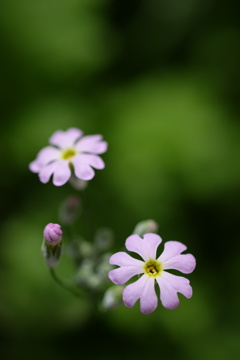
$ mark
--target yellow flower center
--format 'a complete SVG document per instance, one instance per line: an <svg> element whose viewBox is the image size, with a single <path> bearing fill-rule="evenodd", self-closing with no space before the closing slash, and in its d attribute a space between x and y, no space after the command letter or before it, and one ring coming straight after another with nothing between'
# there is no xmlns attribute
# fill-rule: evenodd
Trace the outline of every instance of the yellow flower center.
<svg viewBox="0 0 240 360"><path fill-rule="evenodd" d="M62 152L61 157L61 158L65 160L69 160L74 156L75 156L77 152L76 151L75 149L66 149L66 150Z"/></svg>
<svg viewBox="0 0 240 360"><path fill-rule="evenodd" d="M162 264L160 263L156 260L150 259L144 265L144 270L145 274L151 277L155 277L160 276L160 275L162 271Z"/></svg>

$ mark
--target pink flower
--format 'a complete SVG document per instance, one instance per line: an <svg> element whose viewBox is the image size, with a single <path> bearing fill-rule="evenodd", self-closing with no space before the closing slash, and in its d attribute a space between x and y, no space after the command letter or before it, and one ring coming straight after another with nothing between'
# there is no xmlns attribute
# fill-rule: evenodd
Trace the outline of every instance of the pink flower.
<svg viewBox="0 0 240 360"><path fill-rule="evenodd" d="M38 154L36 159L30 163L29 167L32 172L38 173L40 181L43 183L47 183L53 174L53 184L56 186L62 186L70 179L73 171L75 176L79 179L84 180L91 180L95 174L93 168L98 169L103 169L105 165L102 159L97 155L106 152L107 148L107 143L102 140L102 135L97 135L83 136L82 131L76 128L70 128L65 131L56 131L51 137L49 141L50 145L42 149Z"/></svg>
<svg viewBox="0 0 240 360"><path fill-rule="evenodd" d="M44 239L48 245L54 246L59 243L62 239L62 232L61 227L59 224L49 223L44 229L43 236L44 234Z"/></svg>
<svg viewBox="0 0 240 360"><path fill-rule="evenodd" d="M191 298L192 294L192 289L189 280L184 277L173 275L165 270L174 269L186 274L191 273L194 269L196 265L196 261L193 255L189 254L180 254L187 249L185 245L177 241L170 241L166 242L162 254L157 258L156 253L158 247L162 241L161 237L153 233L147 233L142 238L137 235L132 235L128 237L125 244L128 251L134 252L140 255L144 261L133 258L125 252L119 252L111 256L109 264L121 266L109 272L109 278L114 284L121 285L125 283L135 275L144 274L135 282L126 286L123 292L123 302L128 307L133 307L137 300L140 299L140 309L143 314L148 314L152 312L157 308L158 300L155 290L155 283L157 282L160 288L160 299L164 307L168 309L175 309L179 304L179 299L177 293L181 293L187 298Z"/></svg>

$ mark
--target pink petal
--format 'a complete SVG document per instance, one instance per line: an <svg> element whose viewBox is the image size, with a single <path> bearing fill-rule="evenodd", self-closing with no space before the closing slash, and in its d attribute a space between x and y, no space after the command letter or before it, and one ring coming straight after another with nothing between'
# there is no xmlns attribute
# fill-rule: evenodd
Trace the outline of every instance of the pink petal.
<svg viewBox="0 0 240 360"><path fill-rule="evenodd" d="M41 166L37 160L32 161L29 165L30 172L31 171L34 173L38 173L41 168Z"/></svg>
<svg viewBox="0 0 240 360"><path fill-rule="evenodd" d="M144 263L144 262L140 260L136 259L132 257L128 254L124 252L120 252L113 254L110 258L109 262L111 265L126 266L133 266L142 267L143 269Z"/></svg>
<svg viewBox="0 0 240 360"><path fill-rule="evenodd" d="M192 288L191 288L189 280L184 277L174 275L164 271L160 274L162 275L156 278L160 288L160 299L162 303L163 306L168 309L172 309L176 308L179 304L179 299L177 294L178 292L182 294L187 298L190 298L192 295Z"/></svg>
<svg viewBox="0 0 240 360"><path fill-rule="evenodd" d="M170 259L178 255L182 252L188 248L183 244L181 242L175 241L169 241L165 243L163 252L162 253L158 259L159 262L165 262Z"/></svg>
<svg viewBox="0 0 240 360"><path fill-rule="evenodd" d="M106 152L108 146L107 142L103 141L102 140L102 136L100 135L88 135L90 136L85 136L78 141L76 145L77 150L80 152L84 152L94 154L101 154L105 152Z"/></svg>
<svg viewBox="0 0 240 360"><path fill-rule="evenodd" d="M29 168L32 172L37 173L39 172L42 167L51 162L58 159L59 157L59 150L53 147L49 146L45 147L38 153L38 154L35 160L29 164Z"/></svg>
<svg viewBox="0 0 240 360"><path fill-rule="evenodd" d="M75 143L82 135L83 134L82 131L76 128L69 128L69 129L65 131L59 130L54 133L49 140L49 144L57 146L61 149L66 149L64 148L72 147Z"/></svg>
<svg viewBox="0 0 240 360"><path fill-rule="evenodd" d="M126 306L131 308L132 307L134 306L136 302L141 296L143 292L147 282L147 281L151 278L145 275L142 275L137 281L125 287L125 288L123 292L123 301Z"/></svg>
<svg viewBox="0 0 240 360"><path fill-rule="evenodd" d="M94 177L95 173L93 169L91 167L82 157L83 156L79 154L79 155L74 156L71 160L74 166L74 172L76 177L83 180L90 180Z"/></svg>
<svg viewBox="0 0 240 360"><path fill-rule="evenodd" d="M114 284L121 285L128 281L130 278L138 274L143 273L143 269L142 266L123 266L121 267L110 271L108 275L110 279Z"/></svg>
<svg viewBox="0 0 240 360"><path fill-rule="evenodd" d="M71 171L69 167L69 162L65 160L60 160L57 162L57 166L54 171L53 176L53 184L56 186L61 186L65 184L69 179L71 176Z"/></svg>
<svg viewBox="0 0 240 360"><path fill-rule="evenodd" d="M143 239L137 235L135 234L128 237L125 244L127 249L134 252L139 254L145 261L149 259L156 259L156 252L157 248L161 242L162 240L159 235L151 233L150 233L143 235Z"/></svg>
<svg viewBox="0 0 240 360"><path fill-rule="evenodd" d="M140 298L140 308L142 313L145 314L149 314L153 312L156 308L158 303L158 299L155 290L155 282L154 278L149 278L147 282L146 283L144 290L141 297Z"/></svg>
<svg viewBox="0 0 240 360"><path fill-rule="evenodd" d="M157 259L156 258L156 252L158 247L162 241L161 237L158 235L154 233L148 233L144 235L143 236L144 241L148 243L149 251L149 258Z"/></svg>
<svg viewBox="0 0 240 360"><path fill-rule="evenodd" d="M172 269L180 271L183 273L188 274L192 272L195 269L196 265L196 260L193 255L189 254L183 254L176 256L163 263L163 269Z"/></svg>
<svg viewBox="0 0 240 360"><path fill-rule="evenodd" d="M104 169L105 165L103 160L98 156L97 155L85 154L81 154L81 158L88 164L93 167L97 169Z"/></svg>
<svg viewBox="0 0 240 360"><path fill-rule="evenodd" d="M42 183L47 183L49 180L51 176L55 170L57 166L58 162L59 161L55 161L55 162L48 164L41 168L39 172L39 178Z"/></svg>

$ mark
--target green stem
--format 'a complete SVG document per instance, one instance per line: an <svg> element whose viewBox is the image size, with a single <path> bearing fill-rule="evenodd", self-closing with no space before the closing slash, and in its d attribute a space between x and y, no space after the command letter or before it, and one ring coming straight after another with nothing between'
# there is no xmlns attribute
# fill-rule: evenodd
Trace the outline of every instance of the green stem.
<svg viewBox="0 0 240 360"><path fill-rule="evenodd" d="M66 290L67 290L73 294L75 296L82 299L82 295L68 284L63 282L57 275L54 269L52 268L50 268L50 273L55 282L59 285Z"/></svg>

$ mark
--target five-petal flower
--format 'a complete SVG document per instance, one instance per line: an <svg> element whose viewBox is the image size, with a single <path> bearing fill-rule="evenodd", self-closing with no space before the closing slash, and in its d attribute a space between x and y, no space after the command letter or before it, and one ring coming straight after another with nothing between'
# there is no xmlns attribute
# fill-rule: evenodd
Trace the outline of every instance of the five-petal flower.
<svg viewBox="0 0 240 360"><path fill-rule="evenodd" d="M185 245L177 241L170 241L166 242L162 253L157 259L157 249L162 241L159 235L152 233L147 233L142 238L135 234L128 237L125 244L128 251L134 252L138 254L142 257L143 261L133 258L125 252L118 252L110 257L110 265L119 265L119 268L114 269L109 272L109 278L114 284L121 285L125 284L132 276L143 274L136 282L126 286L123 292L123 302L128 307L133 307L137 300L140 299L140 309L143 314L148 314L152 312L157 308L158 300L155 290L155 283L157 282L160 288L160 299L164 307L168 309L175 309L179 304L178 292L182 294L187 298L192 297L192 290L189 280L181 276L174 275L166 271L169 269L177 270L185 274L191 273L194 269L196 265L196 261L193 255L189 254L180 254L187 249Z"/></svg>
<svg viewBox="0 0 240 360"><path fill-rule="evenodd" d="M70 128L65 131L60 130L55 132L51 137L49 141L50 145L42 149L38 154L36 159L30 163L29 167L32 172L38 173L40 181L43 183L47 183L53 174L53 184L56 186L62 186L69 180L73 172L77 178L85 181L90 180L94 177L95 173L93 169L103 169L105 165L102 159L98 155L107 151L107 143L103 141L101 135L95 135L83 136L82 131L76 128Z"/></svg>

